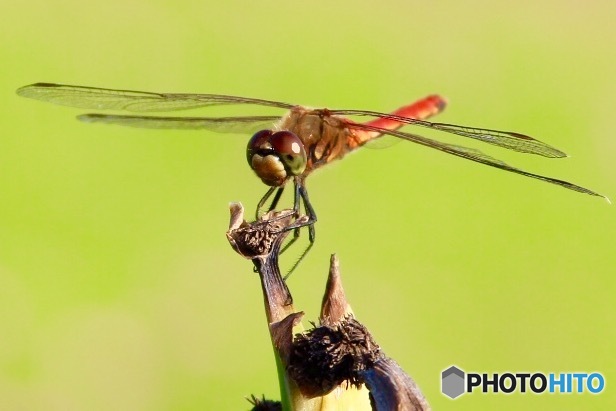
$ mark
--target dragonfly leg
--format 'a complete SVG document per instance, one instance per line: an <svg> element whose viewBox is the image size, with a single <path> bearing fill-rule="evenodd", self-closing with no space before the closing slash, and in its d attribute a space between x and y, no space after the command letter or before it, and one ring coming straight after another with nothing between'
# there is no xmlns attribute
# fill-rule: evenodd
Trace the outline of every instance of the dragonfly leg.
<svg viewBox="0 0 616 411"><path fill-rule="evenodd" d="M276 193L270 205L267 210L267 212L274 211L283 193L285 186L277 187L274 186L269 189L259 202L257 207L256 214L256 219L258 219L261 215L265 214L264 209L265 204L272 195L275 190Z"/></svg>
<svg viewBox="0 0 616 411"><path fill-rule="evenodd" d="M298 227L293 230L293 236L289 242L283 246L280 252L281 255L299 238L300 234L300 228Z"/></svg>
<svg viewBox="0 0 616 411"><path fill-rule="evenodd" d="M308 217L308 221L297 222L287 227L286 230L294 230L294 236L283 249L283 251L287 249L299 238L301 228L307 226L309 234L309 243L298 259L293 265L284 278L286 280L297 267L311 249L314 244L316 234L314 225L317 219L316 214L309 200L307 191L303 180L297 178L295 182L295 202L294 206L297 216L299 213L300 205L303 201L305 213Z"/></svg>
<svg viewBox="0 0 616 411"><path fill-rule="evenodd" d="M305 187L303 179L296 177L294 184L295 193L294 194L294 205L293 209L296 216L299 216L301 205L303 203L308 220L300 222L296 222L286 227L286 231L307 226L313 226L317 219L316 214L309 200L306 188ZM314 231L311 235L311 241L314 241Z"/></svg>
<svg viewBox="0 0 616 411"><path fill-rule="evenodd" d="M283 193L285 185L284 187L284 185L280 187L279 187L272 201L268 210L268 212L271 211L275 210L276 207Z"/></svg>

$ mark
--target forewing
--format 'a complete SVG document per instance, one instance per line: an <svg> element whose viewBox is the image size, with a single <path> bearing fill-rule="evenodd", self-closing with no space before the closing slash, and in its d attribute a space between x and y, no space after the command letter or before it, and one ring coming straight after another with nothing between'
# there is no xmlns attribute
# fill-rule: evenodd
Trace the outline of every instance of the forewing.
<svg viewBox="0 0 616 411"><path fill-rule="evenodd" d="M382 113L369 111L349 110L331 110L331 113L341 115L349 115L379 117L394 120L406 124L424 127L479 140L484 142L515 151L540 155L546 157L554 158L567 157L565 153L553 147L534 138L520 133L454 125L453 124L439 123Z"/></svg>
<svg viewBox="0 0 616 411"><path fill-rule="evenodd" d="M26 86L17 90L17 94L21 96L72 107L102 110L123 110L135 112L170 111L189 109L214 105L233 104L250 104L289 109L292 105L285 103L265 100L214 94L186 94L158 93L76 86L46 83L38 83Z"/></svg>

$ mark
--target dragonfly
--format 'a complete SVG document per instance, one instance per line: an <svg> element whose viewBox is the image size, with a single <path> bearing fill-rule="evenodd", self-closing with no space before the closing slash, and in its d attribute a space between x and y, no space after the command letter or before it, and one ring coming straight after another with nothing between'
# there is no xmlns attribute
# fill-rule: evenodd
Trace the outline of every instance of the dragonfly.
<svg viewBox="0 0 616 411"><path fill-rule="evenodd" d="M166 112L220 105L254 105L286 110L285 115L267 116L204 117L169 116L134 114L109 114L93 113L78 115L79 120L91 123L103 123L146 128L206 130L217 132L253 134L248 142L246 152L248 164L256 174L269 188L257 205L257 219L271 197L269 212L275 209L288 182L293 182L294 190L293 211L298 218L302 205L308 217L288 226L286 230L294 230L294 237L287 246L299 237L299 228L308 227L309 245L292 268L291 273L314 244L316 214L310 202L305 183L306 177L315 170L385 135L391 136L485 165L538 180L589 195L608 198L584 187L562 180L530 172L511 166L476 149L447 143L400 130L403 126L411 125L457 135L511 150L551 158L568 157L565 153L530 136L516 132L504 131L427 121L431 117L443 111L447 101L439 95L431 95L388 113L364 110L315 108L269 100L216 94L176 93L160 93L44 83L37 83L19 88L16 93L21 96L61 105L85 109L122 111L137 113ZM365 123L352 120L349 116L373 118Z"/></svg>

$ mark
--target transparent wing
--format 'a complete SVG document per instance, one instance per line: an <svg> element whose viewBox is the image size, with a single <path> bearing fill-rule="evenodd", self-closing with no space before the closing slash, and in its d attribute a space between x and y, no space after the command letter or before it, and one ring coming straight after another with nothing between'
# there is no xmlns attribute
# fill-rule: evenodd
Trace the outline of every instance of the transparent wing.
<svg viewBox="0 0 616 411"><path fill-rule="evenodd" d="M253 133L259 130L272 128L272 124L281 118L278 116L257 116L235 117L173 117L151 116L113 115L98 114L94 113L81 115L76 118L82 121L92 123L104 123L143 128L164 129L186 129L199 130L203 129L216 132L229 133Z"/></svg>
<svg viewBox="0 0 616 411"><path fill-rule="evenodd" d="M552 158L568 157L565 153L559 150L529 136L520 133L470 127L443 123L439 123L382 113L369 111L351 110L331 110L331 113L341 115L371 116L394 120L402 123L424 127L475 139L484 142L515 151L534 154Z"/></svg>
<svg viewBox="0 0 616 411"><path fill-rule="evenodd" d="M124 110L136 112L167 111L190 109L214 105L233 104L249 104L289 109L294 105L272 101L232 96L211 94L186 94L158 93L65 85L46 83L38 83L26 86L17 90L17 94L21 96L67 106L90 109L111 110Z"/></svg>
<svg viewBox="0 0 616 411"><path fill-rule="evenodd" d="M367 126L363 124L349 124L348 127L362 130L373 131L393 136L419 144L463 158L503 170L533 178L553 184L575 191L595 196L603 197L609 202L608 198L591 190L585 188L565 181L532 173L513 167L478 150L461 146L448 144L413 134L404 132L387 130L377 127Z"/></svg>
<svg viewBox="0 0 616 411"><path fill-rule="evenodd" d="M370 149L375 149L379 150L389 148L399 143L401 140L400 138L396 138L392 136L385 135L378 138L375 138L367 142L363 147Z"/></svg>

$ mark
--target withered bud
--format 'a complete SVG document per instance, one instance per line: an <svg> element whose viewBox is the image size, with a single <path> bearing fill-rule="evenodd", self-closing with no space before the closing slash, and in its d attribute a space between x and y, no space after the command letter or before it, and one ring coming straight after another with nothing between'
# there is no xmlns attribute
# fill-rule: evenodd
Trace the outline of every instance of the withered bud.
<svg viewBox="0 0 616 411"><path fill-rule="evenodd" d="M371 368L376 361L382 357L381 350L365 327L352 317L348 317L335 325L323 325L315 328L304 334L296 334L287 369L288 373L296 382L303 394L309 397L325 395L343 382L358 387L364 382L360 374L367 369Z"/></svg>
<svg viewBox="0 0 616 411"><path fill-rule="evenodd" d="M257 221L250 224L243 220L244 212L242 205L238 203L232 203L230 206L230 220L229 229L226 234L229 242L236 252L248 259L253 259L267 256L271 253L275 252L275 246L279 245L288 233L285 229L294 219L295 215L292 210L276 211L272 211L265 214Z"/></svg>

